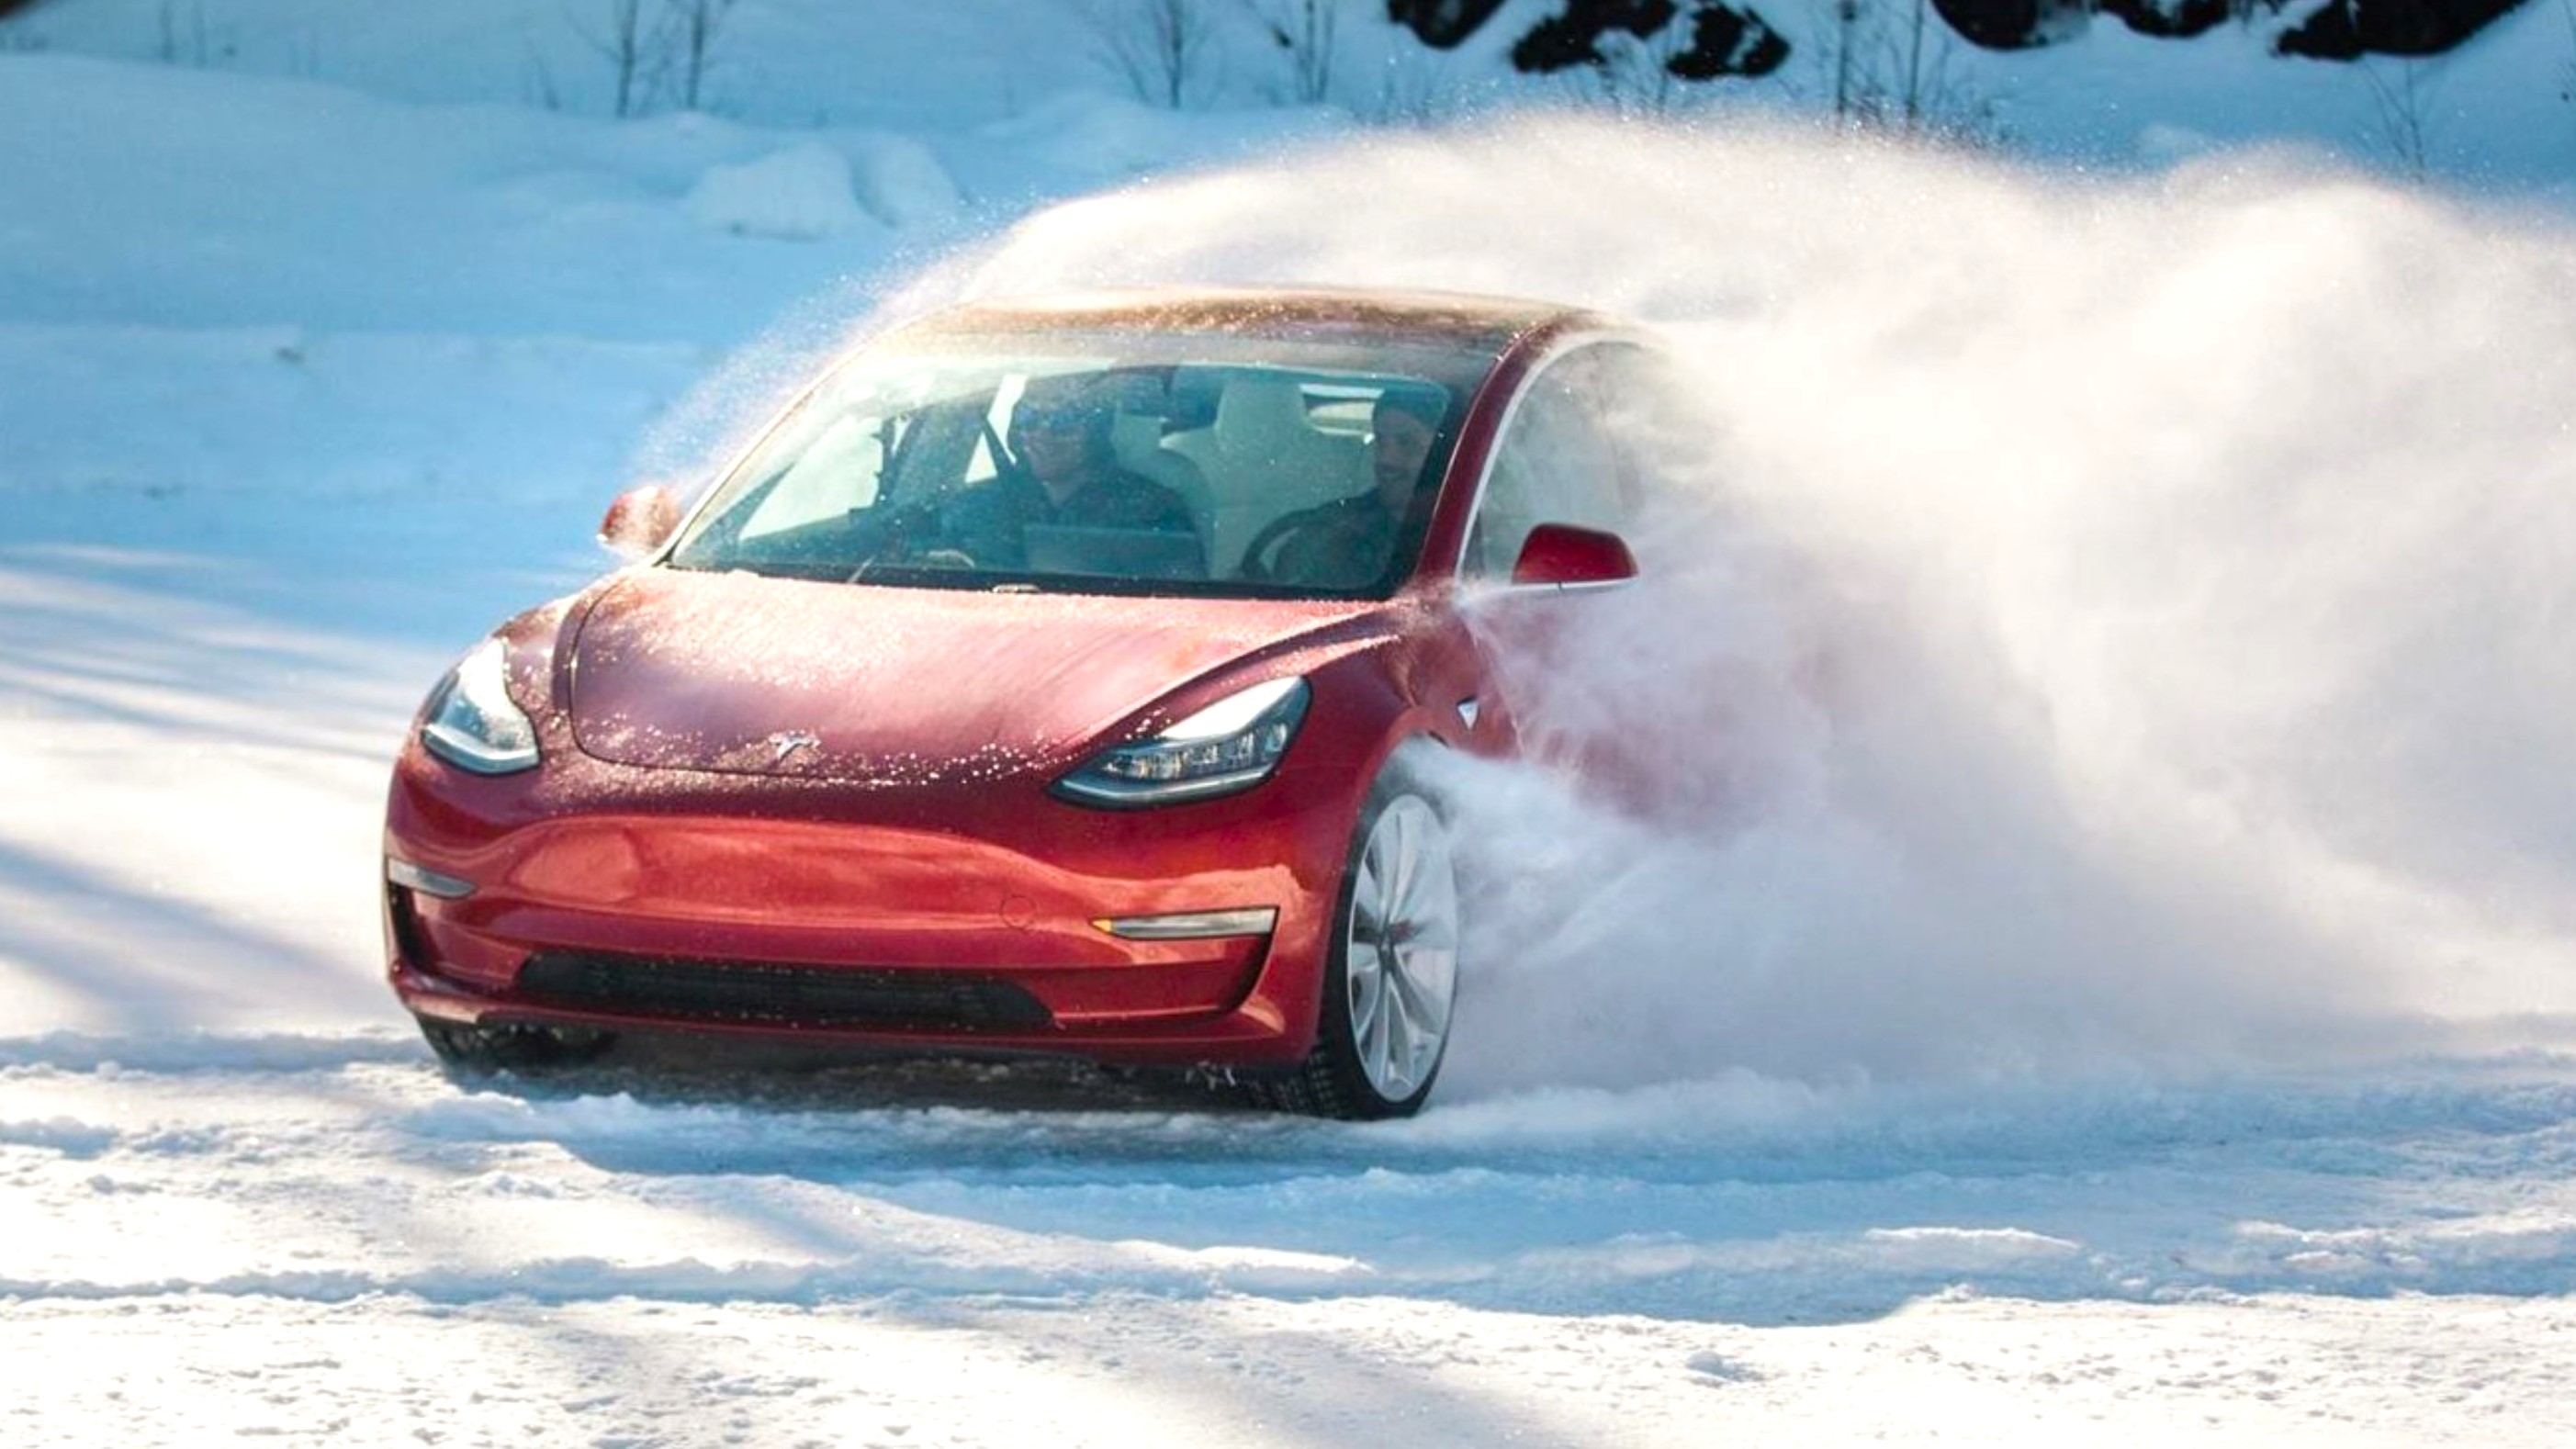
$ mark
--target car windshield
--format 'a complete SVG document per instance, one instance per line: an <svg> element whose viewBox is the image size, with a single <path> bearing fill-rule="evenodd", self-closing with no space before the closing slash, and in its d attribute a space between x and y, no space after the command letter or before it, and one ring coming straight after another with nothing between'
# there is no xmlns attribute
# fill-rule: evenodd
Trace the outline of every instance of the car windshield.
<svg viewBox="0 0 2576 1449"><path fill-rule="evenodd" d="M1413 570L1463 409L1485 362L1441 351L1259 341L1227 336L1017 333L949 336L872 348L833 372L749 453L691 519L667 559L671 567L910 586L1216 596L1387 597Z"/></svg>

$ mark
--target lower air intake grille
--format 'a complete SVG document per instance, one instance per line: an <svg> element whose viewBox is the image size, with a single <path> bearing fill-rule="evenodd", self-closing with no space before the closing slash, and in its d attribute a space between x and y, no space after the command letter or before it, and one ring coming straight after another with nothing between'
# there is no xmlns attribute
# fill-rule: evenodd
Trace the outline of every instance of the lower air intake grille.
<svg viewBox="0 0 2576 1449"><path fill-rule="evenodd" d="M537 1003L688 1020L828 1024L896 1030L1017 1031L1047 1027L1053 1020L1047 1008L1026 990L1009 983L932 971L865 970L542 952L528 960L518 976L519 994Z"/></svg>

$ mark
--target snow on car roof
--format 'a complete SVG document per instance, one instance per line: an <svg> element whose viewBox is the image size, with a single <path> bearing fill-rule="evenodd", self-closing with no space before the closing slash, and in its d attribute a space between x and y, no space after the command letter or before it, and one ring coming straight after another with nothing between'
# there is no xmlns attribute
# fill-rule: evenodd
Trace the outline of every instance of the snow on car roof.
<svg viewBox="0 0 2576 1449"><path fill-rule="evenodd" d="M1542 327L1600 321L1577 307L1532 299L1411 290L1172 287L977 301L914 324L935 333L1071 329L1150 330L1303 340L1410 341L1497 354L1525 334Z"/></svg>

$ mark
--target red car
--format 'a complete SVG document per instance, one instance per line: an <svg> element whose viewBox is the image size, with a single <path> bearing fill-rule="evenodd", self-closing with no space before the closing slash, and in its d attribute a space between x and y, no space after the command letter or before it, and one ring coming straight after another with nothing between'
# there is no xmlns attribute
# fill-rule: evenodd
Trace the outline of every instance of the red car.
<svg viewBox="0 0 2576 1449"><path fill-rule="evenodd" d="M1454 296L1191 290L962 308L884 334L830 370L690 509L658 487L621 496L602 530L636 562L501 626L432 692L394 769L385 840L391 983L444 1059L477 1070L576 1056L622 1029L778 1036L949 1054L1046 1054L1213 1070L1290 1109L1365 1119L1417 1111L1441 1066L1460 982L1460 896L1444 804L1422 762L1442 751L1509 752L1515 731L1483 630L1469 631L1461 602L1539 618L1636 572L1617 531L1628 469L1605 407L1653 367L1643 340L1598 317L1548 304Z"/></svg>

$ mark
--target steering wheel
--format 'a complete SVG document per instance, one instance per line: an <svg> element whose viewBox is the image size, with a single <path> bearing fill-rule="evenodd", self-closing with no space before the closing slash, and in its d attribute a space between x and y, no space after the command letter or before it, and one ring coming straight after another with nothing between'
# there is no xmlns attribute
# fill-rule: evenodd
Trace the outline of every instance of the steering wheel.
<svg viewBox="0 0 2576 1449"><path fill-rule="evenodd" d="M1301 532L1317 525L1315 521L1296 512L1272 520L1257 533L1244 550L1237 571L1238 578L1257 582L1276 582L1268 555L1276 551Z"/></svg>
<svg viewBox="0 0 2576 1449"><path fill-rule="evenodd" d="M852 520L860 530L858 550L863 556L847 578L854 583L876 568L892 565L915 564L946 568L975 568L974 560L955 547L931 542L936 537L939 511L936 500L923 499L878 510L853 509Z"/></svg>

